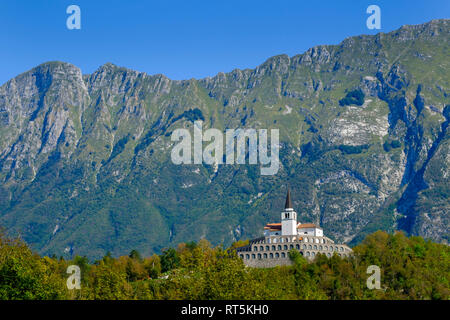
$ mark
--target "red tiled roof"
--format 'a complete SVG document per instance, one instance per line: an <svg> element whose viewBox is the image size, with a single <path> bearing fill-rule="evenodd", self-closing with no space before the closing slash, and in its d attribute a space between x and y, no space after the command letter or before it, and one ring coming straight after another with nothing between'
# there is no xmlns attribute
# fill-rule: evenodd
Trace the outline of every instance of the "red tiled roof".
<svg viewBox="0 0 450 320"><path fill-rule="evenodd" d="M272 231L272 230L275 231L281 230L281 223L269 223L263 228L267 230L268 229Z"/></svg>
<svg viewBox="0 0 450 320"><path fill-rule="evenodd" d="M321 229L321 228L314 224L310 223L306 223L304 224L300 224L296 227L299 229L306 228L317 228Z"/></svg>

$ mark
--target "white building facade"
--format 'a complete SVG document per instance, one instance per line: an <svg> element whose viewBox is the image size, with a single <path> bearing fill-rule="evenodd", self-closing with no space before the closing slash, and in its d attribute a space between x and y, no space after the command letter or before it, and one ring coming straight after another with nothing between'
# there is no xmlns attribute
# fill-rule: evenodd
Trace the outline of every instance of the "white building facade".
<svg viewBox="0 0 450 320"><path fill-rule="evenodd" d="M292 264L288 254L290 250L294 249L298 251L306 258L310 260L314 259L316 255L321 254L330 257L334 254L344 257L349 256L352 252L351 248L344 244L335 244L334 241L323 235L323 229L316 225L311 223L304 224L297 222L297 214L294 210L291 201L290 191L288 189L284 211L281 214L281 223L268 223L264 228L264 237L251 240L247 246L237 248L237 253L243 260L246 265L252 267L273 267L277 265L288 265Z"/></svg>

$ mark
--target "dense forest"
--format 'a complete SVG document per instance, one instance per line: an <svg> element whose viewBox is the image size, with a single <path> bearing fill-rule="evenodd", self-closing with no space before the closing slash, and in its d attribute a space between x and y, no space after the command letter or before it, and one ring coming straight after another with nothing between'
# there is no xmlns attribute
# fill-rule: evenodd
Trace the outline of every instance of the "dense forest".
<svg viewBox="0 0 450 320"><path fill-rule="evenodd" d="M402 233L390 234L378 231L364 238L361 244L353 248L355 254L349 258L341 258L335 254L331 259L319 254L313 262L307 262L297 251L290 251L293 266L258 269L245 267L241 259L237 257L234 249L246 243L242 241L233 244L230 248L212 247L207 240L179 244L177 248L168 248L158 255L143 258L135 249L129 255L115 258L108 254L98 261L91 262L85 257L76 256L71 260L54 257L41 257L35 253L20 239L11 239L0 232L0 299L229 299L441 299L448 300L450 296L450 250L447 245L434 243L418 237L407 237ZM81 272L81 289L68 290L66 283L69 276L66 269L71 265L79 265ZM378 265L381 270L381 289L368 289L366 283L368 277L367 270L368 265Z"/></svg>

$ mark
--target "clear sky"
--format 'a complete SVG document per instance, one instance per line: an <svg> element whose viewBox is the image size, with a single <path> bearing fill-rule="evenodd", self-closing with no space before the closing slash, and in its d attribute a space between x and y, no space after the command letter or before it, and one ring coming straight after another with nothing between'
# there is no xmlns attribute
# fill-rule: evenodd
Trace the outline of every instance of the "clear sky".
<svg viewBox="0 0 450 320"><path fill-rule="evenodd" d="M81 68L84 73L91 73L104 63L109 62L151 74L162 73L172 79L201 78L214 75L221 71L228 72L236 68L254 68L271 56L284 53L292 56L303 52L314 45L338 43L348 36L392 31L404 24L419 24L435 19L450 18L450 0L391 0L381 1L337 0L329 1L311 0L307 1L299 0L228 0L224 1L168 0L151 1L123 0L0 0L0 84L19 74L47 61L59 60L72 63ZM66 26L67 15L66 10L71 3L81 7L81 30L68 30ZM370 30L365 26L368 15L365 8L376 3L381 9L381 30Z"/></svg>

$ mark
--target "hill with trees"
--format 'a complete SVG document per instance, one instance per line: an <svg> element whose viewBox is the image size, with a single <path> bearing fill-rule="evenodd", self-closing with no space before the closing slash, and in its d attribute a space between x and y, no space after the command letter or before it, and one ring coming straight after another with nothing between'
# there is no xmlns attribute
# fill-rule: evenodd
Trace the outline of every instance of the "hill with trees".
<svg viewBox="0 0 450 320"><path fill-rule="evenodd" d="M175 248L167 248L159 255L143 257L134 249L129 255L114 258L109 254L91 264L87 258L77 256L71 260L54 257L41 257L33 252L20 240L7 238L4 234L0 236L0 299L92 299L99 300L132 299L197 299L201 300L218 299L414 299L435 299L448 300L450 296L450 248L446 245L434 243L418 237L407 237L402 233L389 234L379 231L367 236L360 245L353 248L355 254L349 258L317 256L313 262L308 262L295 250L289 252L294 265L289 266L261 269L245 267L241 259L237 257L234 248L245 245L245 241L234 243L230 248L212 247L208 241L181 243ZM66 284L68 276L66 272L68 265L79 265L81 272L81 289L68 290ZM378 265L381 270L381 289L368 289L366 283L368 276L367 267L371 265Z"/></svg>

